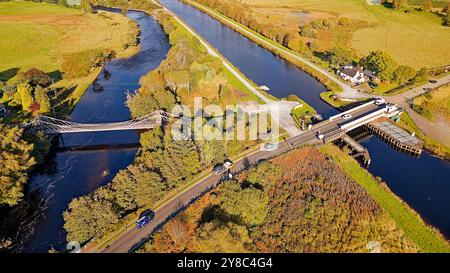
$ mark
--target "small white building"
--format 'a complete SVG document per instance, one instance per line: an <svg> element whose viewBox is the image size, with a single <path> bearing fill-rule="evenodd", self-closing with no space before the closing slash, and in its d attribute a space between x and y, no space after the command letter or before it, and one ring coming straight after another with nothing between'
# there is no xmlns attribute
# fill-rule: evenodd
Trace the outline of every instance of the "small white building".
<svg viewBox="0 0 450 273"><path fill-rule="evenodd" d="M352 83L353 84L360 84L365 82L364 75L364 71L363 67L355 67L351 65L347 65L343 67L338 71L338 75L343 79Z"/></svg>

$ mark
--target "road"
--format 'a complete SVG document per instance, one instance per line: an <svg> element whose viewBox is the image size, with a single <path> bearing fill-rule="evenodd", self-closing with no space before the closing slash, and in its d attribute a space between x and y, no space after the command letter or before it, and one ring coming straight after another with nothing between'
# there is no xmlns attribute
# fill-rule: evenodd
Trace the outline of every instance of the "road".
<svg viewBox="0 0 450 273"><path fill-rule="evenodd" d="M97 251L108 253L123 253L135 250L142 240L148 236L160 225L164 223L171 216L175 214L183 207L187 205L220 182L222 175L211 174L178 194L173 198L155 210L155 217L148 225L141 229L132 225L106 247ZM348 120L337 118L332 121L327 119L313 126L311 130L305 131L284 141L280 142L277 149L272 151L266 151L260 150L252 153L234 162L233 173L236 173L246 169L251 165L260 161L272 158L302 145L309 144L313 145L322 144L322 141L316 138L315 132L319 131L323 132L335 128L341 123L349 122L381 107L374 104L357 110L352 113L353 118Z"/></svg>
<svg viewBox="0 0 450 273"><path fill-rule="evenodd" d="M397 95L385 97L387 101L398 104L403 107L408 114L421 131L432 139L450 147L450 129L445 122L433 122L423 117L414 111L410 106L409 101L414 98L421 95L427 93L429 88L434 89L446 84L450 84L450 74L443 77L436 79L437 83L427 83L423 85L411 89L403 93Z"/></svg>
<svg viewBox="0 0 450 273"><path fill-rule="evenodd" d="M285 100L277 101L271 99L262 93L248 80L243 75L238 72L236 68L227 61L225 57L216 52L212 46L193 30L182 20L176 15L165 7L162 8L168 13L183 27L192 35L199 40L200 44L205 47L208 53L212 56L217 58L221 61L225 68L229 70L234 76L262 101L269 106L274 106L279 107L280 122L279 126L289 133L291 135L298 135L300 131L297 126L296 123L290 114L291 110L300 103L292 101L283 101ZM163 5L159 3L157 4L163 6Z"/></svg>
<svg viewBox="0 0 450 273"><path fill-rule="evenodd" d="M340 86L343 90L340 95L353 99L366 98L365 94L364 94L353 88L351 86L335 77L332 73L295 53L280 46L274 45L274 43L268 41L262 38L252 30L249 30L238 24L232 20L221 14L205 6L198 3L188 0L189 4L221 21L225 21L229 25L238 30L246 36L270 49L283 53L290 57L307 65L316 70Z"/></svg>

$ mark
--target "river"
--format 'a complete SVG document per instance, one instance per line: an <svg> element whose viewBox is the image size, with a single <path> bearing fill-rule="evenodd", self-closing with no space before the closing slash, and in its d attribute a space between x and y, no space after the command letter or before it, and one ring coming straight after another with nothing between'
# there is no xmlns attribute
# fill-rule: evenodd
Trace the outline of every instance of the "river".
<svg viewBox="0 0 450 273"><path fill-rule="evenodd" d="M107 132L64 134L59 142L57 152L50 158L48 163L49 167L31 178L24 202L9 212L5 219L10 223L16 222L19 228L14 225L13 239L14 243L13 252L47 252L52 246L57 250L65 249L66 242L66 233L63 227L63 214L72 198L88 194L110 181L118 171L133 162L137 151L137 147L129 144L139 144L139 134L135 131L120 131L118 132ZM94 91L92 85L86 92L71 114L71 121L88 123L122 121L130 119L130 113L125 104L127 90L134 90L139 88L139 78L156 68L165 57L170 47L168 39L162 28L156 20L143 12L129 11L127 16L137 22L141 29L140 52L128 59L114 59L106 64L104 70L97 80L99 84L103 86L103 91ZM84 151L63 149L71 146L88 148L95 147Z"/></svg>
<svg viewBox="0 0 450 273"><path fill-rule="evenodd" d="M244 74L258 85L267 85L270 89L269 93L280 98L285 97L290 94L295 94L304 100L326 118L338 111L321 100L319 94L325 90L324 86L303 71L248 39L234 30L195 8L176 0L161 0L160 2L177 15L203 37ZM360 141L370 152L372 159L369 169L373 175L381 177L393 191L419 213L423 219L440 230L446 237L450 239L450 163L435 157L425 150L419 158L412 157L397 151L376 137L370 137Z"/></svg>
<svg viewBox="0 0 450 273"><path fill-rule="evenodd" d="M26 200L29 200L11 212L10 218L17 218L21 222L16 236L18 241L13 250L17 252L46 252L52 246L59 250L64 248L66 243L62 214L72 198L88 194L111 180L118 171L131 163L136 155L136 148L124 147L117 147L111 144L132 144L138 142L138 133L131 131L64 135L59 147L105 145L104 149L83 151L59 151L49 160L54 163L44 172L36 175L30 180ZM186 22L249 78L259 85L267 85L272 95L279 97L295 94L306 101L326 117L338 112L320 99L319 94L325 90L324 86L309 75L207 15L194 8L175 0L160 1ZM450 235L450 164L425 152L418 158L411 157L393 149L375 137L369 137L360 141L368 149L373 160L369 168L373 175L382 177L393 191L418 212L425 220L439 229L448 239ZM132 58L111 61L104 67L111 75L105 78L103 73L98 82L105 88L102 92L95 92L91 86L72 113L71 120L82 122L103 122L128 120L130 114L124 103L126 98L125 91L138 88L139 78L157 66L165 56L169 48L167 37L157 22L152 18L140 12L129 11L128 16L138 22L142 30L140 52ZM24 209L29 212L23 216L19 212Z"/></svg>

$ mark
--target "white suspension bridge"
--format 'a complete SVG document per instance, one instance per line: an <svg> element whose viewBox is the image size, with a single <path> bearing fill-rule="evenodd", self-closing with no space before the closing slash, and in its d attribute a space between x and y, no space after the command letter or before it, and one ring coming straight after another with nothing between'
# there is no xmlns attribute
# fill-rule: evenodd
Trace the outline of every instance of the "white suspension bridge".
<svg viewBox="0 0 450 273"><path fill-rule="evenodd" d="M26 125L26 127L32 130L41 130L47 134L77 133L82 132L95 132L106 131L129 130L136 130L151 129L159 126L167 122L173 115L161 110L159 110L138 118L121 122L99 123L88 124L84 123L79 123L45 116L41 116L35 119Z"/></svg>

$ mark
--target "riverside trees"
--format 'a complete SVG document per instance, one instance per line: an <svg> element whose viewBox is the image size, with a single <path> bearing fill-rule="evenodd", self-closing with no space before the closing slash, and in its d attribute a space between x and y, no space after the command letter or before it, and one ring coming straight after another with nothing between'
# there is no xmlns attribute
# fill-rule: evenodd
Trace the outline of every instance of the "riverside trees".
<svg viewBox="0 0 450 273"><path fill-rule="evenodd" d="M11 205L15 205L23 197L22 189L24 184L27 180L28 177L27 172L35 163L34 159L31 155L33 148L33 144L30 144L23 139L21 129L0 124L0 162L2 162L2 168L0 168L0 205L6 204Z"/></svg>
<svg viewBox="0 0 450 273"><path fill-rule="evenodd" d="M140 139L141 149L133 164L118 173L111 183L98 189L92 194L73 200L64 214L65 223L64 227L68 233L67 239L84 242L94 236L101 236L113 229L120 220L130 213L143 208L153 207L166 196L168 192L191 180L201 171L211 168L214 163L223 162L227 155L232 155L251 145L251 141L228 142L217 140L196 140L190 139L179 141L172 139L170 123L163 127L142 133ZM189 34L170 16L162 12L156 13L160 22L168 34L172 46L166 58L158 68L141 78L141 88L135 93L128 95L127 103L133 117L139 117L159 109L171 110L175 103L192 104L194 96L200 96L209 103L222 103L237 102L236 97L224 93L238 88L230 83L220 61L209 56L205 49L199 45L197 40ZM105 217L97 211L105 209ZM182 230L181 223L178 227L178 231ZM243 91L235 91L241 95Z"/></svg>
<svg viewBox="0 0 450 273"><path fill-rule="evenodd" d="M305 147L260 164L237 176L232 180L222 183L211 193L201 199L167 224L144 246L143 251L152 252L177 252L181 250L185 252L197 251L208 252L367 252L366 244L371 241L382 242L383 252L417 252L417 246L409 240L393 220L362 187L347 177L338 167L315 148ZM173 221L181 221L187 231L184 235L183 242L190 242L184 248L174 247L166 248L177 245L168 229Z"/></svg>

